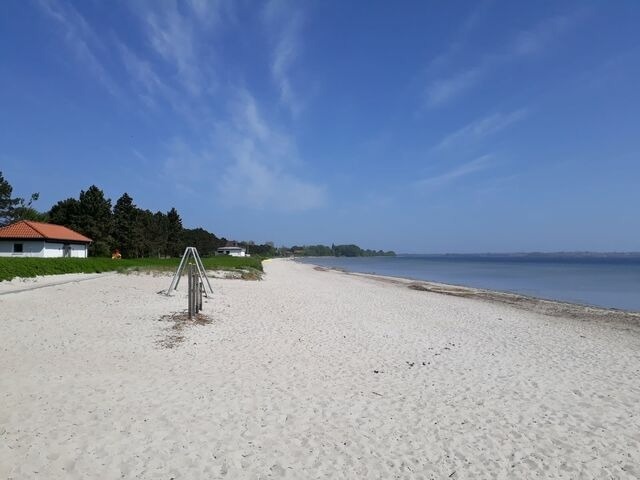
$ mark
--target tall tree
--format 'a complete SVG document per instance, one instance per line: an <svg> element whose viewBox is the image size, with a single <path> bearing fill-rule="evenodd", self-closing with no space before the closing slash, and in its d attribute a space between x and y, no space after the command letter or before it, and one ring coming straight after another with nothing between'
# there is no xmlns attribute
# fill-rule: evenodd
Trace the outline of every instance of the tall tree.
<svg viewBox="0 0 640 480"><path fill-rule="evenodd" d="M19 206L14 209L12 216L12 221L27 220L41 222L49 222L49 217L47 212L41 212L30 206Z"/></svg>
<svg viewBox="0 0 640 480"><path fill-rule="evenodd" d="M133 199L125 192L116 202L113 212L113 237L115 247L119 249L123 257L128 258L137 256L137 251L139 247L136 243L136 234L137 208L133 202Z"/></svg>
<svg viewBox="0 0 640 480"><path fill-rule="evenodd" d="M21 197L12 198L13 188L0 171L0 227L17 220L24 219L34 219L32 218L22 218L31 216L40 213L31 208L32 203L38 199L39 193L32 194L28 203Z"/></svg>
<svg viewBox="0 0 640 480"><path fill-rule="evenodd" d="M79 232L94 240L89 248L89 254L93 256L106 256L110 255L113 242L111 235L113 217L111 209L111 200L105 197L103 191L93 184L87 191L81 191L78 204L78 216L77 220Z"/></svg>
<svg viewBox="0 0 640 480"><path fill-rule="evenodd" d="M159 257L166 256L167 254L168 228L168 221L167 216L163 213L158 211L154 215L150 226L149 235L151 239L151 255Z"/></svg>
<svg viewBox="0 0 640 480"><path fill-rule="evenodd" d="M134 229L133 237L138 243L138 256L147 257L155 256L160 257L166 255L167 241L167 222L166 217L163 213L159 212L154 213L149 210L144 210L138 209L136 217L136 226Z"/></svg>
<svg viewBox="0 0 640 480"><path fill-rule="evenodd" d="M200 255L205 256L215 255L217 247L225 246L224 245L221 240L215 235L201 228L194 229L183 229L183 242L185 246L192 246L196 247Z"/></svg>
<svg viewBox="0 0 640 480"><path fill-rule="evenodd" d="M80 227L79 221L80 211L79 201L74 198L67 198L56 203L51 209L48 214L51 223L62 225L77 231Z"/></svg>
<svg viewBox="0 0 640 480"><path fill-rule="evenodd" d="M167 214L167 252L169 256L176 257L181 255L184 249L184 244L182 236L183 230L182 221L176 209L172 208Z"/></svg>

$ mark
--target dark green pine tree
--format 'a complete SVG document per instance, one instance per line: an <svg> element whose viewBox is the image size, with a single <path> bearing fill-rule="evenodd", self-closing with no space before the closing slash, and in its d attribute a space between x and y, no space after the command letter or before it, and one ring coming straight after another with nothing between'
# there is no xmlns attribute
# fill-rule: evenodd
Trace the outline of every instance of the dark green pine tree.
<svg viewBox="0 0 640 480"><path fill-rule="evenodd" d="M39 194L37 193L32 194L29 201L25 202L24 198L18 197L12 198L13 188L0 171L0 227L15 221L24 219L29 220L44 220L44 216L31 207L33 201L38 200Z"/></svg>
<svg viewBox="0 0 640 480"><path fill-rule="evenodd" d="M49 221L52 223L65 226L74 230L79 230L80 226L79 221L80 212L79 201L74 198L67 198L69 199L59 201L53 206L49 212Z"/></svg>
<svg viewBox="0 0 640 480"><path fill-rule="evenodd" d="M119 249L124 258L132 258L137 256L139 245L136 245L136 234L137 208L134 204L133 199L125 192L117 201L113 210L113 226L112 235L114 242L114 247Z"/></svg>
<svg viewBox="0 0 640 480"><path fill-rule="evenodd" d="M92 256L109 256L113 245L113 239L111 235L113 219L113 215L111 209L111 200L105 197L103 191L93 184L87 191L81 191L79 196L77 224L79 232L92 239L93 241L89 248L89 254Z"/></svg>
<svg viewBox="0 0 640 480"><path fill-rule="evenodd" d="M162 212L156 212L153 216L150 227L149 234L151 241L151 256L163 257L168 255L167 251L168 233L168 220L166 215Z"/></svg>
<svg viewBox="0 0 640 480"><path fill-rule="evenodd" d="M172 208L167 214L167 254L172 257L176 257L181 256L185 247L183 240L183 230L182 221L176 209Z"/></svg>

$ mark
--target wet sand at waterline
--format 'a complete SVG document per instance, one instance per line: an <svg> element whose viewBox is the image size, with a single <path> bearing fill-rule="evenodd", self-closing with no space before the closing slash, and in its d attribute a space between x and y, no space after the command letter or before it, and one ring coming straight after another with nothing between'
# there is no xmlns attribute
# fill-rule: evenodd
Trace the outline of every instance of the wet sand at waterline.
<svg viewBox="0 0 640 480"><path fill-rule="evenodd" d="M447 295L399 282L324 270L285 260L266 261L263 281L212 279L215 294L204 302L203 321L190 323L175 315L187 307L184 281L172 297L157 294L171 282L167 275L113 274L0 295L0 478L178 478L638 478L640 474L640 332L639 323L614 317L608 322L587 314L548 314L489 298ZM19 289L14 282L0 284L0 292Z"/></svg>

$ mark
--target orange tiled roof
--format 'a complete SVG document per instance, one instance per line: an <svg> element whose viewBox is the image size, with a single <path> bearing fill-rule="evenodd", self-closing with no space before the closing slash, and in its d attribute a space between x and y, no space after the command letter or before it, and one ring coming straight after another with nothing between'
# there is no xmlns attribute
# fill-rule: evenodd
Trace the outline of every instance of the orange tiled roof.
<svg viewBox="0 0 640 480"><path fill-rule="evenodd" d="M0 227L0 239L4 238L17 239L37 239L58 240L74 242L88 243L93 240L66 227L58 225L32 221L22 220L4 227Z"/></svg>

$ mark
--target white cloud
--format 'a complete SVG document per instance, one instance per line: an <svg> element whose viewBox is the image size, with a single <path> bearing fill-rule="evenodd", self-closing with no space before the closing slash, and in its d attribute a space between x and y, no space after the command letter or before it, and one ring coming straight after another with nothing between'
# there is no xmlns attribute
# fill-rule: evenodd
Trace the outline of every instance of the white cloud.
<svg viewBox="0 0 640 480"><path fill-rule="evenodd" d="M302 211L318 207L326 203L325 187L298 178L293 171L303 165L298 159L294 143L285 135L275 130L263 119L253 96L248 91L239 91L230 107L233 121L232 125L223 126L218 133L217 142L223 146L223 154L229 163L225 166L220 190L228 204L256 208L270 208L282 211Z"/></svg>
<svg viewBox="0 0 640 480"><path fill-rule="evenodd" d="M143 60L124 44L118 41L117 45L125 68L136 84L141 90L141 98L148 104L155 104L155 97L167 88L164 83L157 74L149 61Z"/></svg>
<svg viewBox="0 0 640 480"><path fill-rule="evenodd" d="M427 107L432 108L439 107L453 100L474 87L493 71L506 64L545 51L563 34L579 21L585 14L585 10L580 10L568 15L551 17L540 22L530 29L518 32L505 49L480 56L479 61L474 65L467 67L456 73L435 79L428 83L425 93ZM442 63L442 57L448 56L447 52L435 58L432 62ZM455 52L461 47L455 46Z"/></svg>
<svg viewBox="0 0 640 480"><path fill-rule="evenodd" d="M224 0L187 0L187 3L190 7L198 20L205 25L214 26L222 21L223 14L228 14L232 6L233 2L228 2Z"/></svg>
<svg viewBox="0 0 640 480"><path fill-rule="evenodd" d="M491 1L485 1L483 2L474 2L472 11L467 16L454 34L454 39L443 52L435 56L429 63L426 69L427 72L435 72L450 65L454 61L456 56L462 51L472 32L481 21L485 15Z"/></svg>
<svg viewBox="0 0 640 480"><path fill-rule="evenodd" d="M472 142L481 140L486 137L497 133L525 118L528 113L526 109L521 109L508 113L495 113L474 121L468 124L456 131L446 136L434 149L441 150L455 146L466 145Z"/></svg>
<svg viewBox="0 0 640 480"><path fill-rule="evenodd" d="M184 2L160 1L143 3L133 2L128 5L141 21L148 44L151 48L175 73L175 77L189 95L197 98L215 89L217 85L215 66L215 37L224 26L227 20L233 17L233 2L225 0L188 0Z"/></svg>
<svg viewBox="0 0 640 480"><path fill-rule="evenodd" d="M266 117L257 99L248 90L225 83L214 89L215 77L215 39L221 36L234 7L227 0L211 1L197 0L145 2L133 2L126 5L139 23L142 42L125 42L117 30L104 37L98 36L82 15L72 5L54 0L39 0L42 12L62 29L65 38L78 57L114 95L129 93L158 114L171 115L175 112L179 120L171 119L180 134L166 146L166 153L160 167L160 181L203 199L216 197L224 204L248 208L287 211L302 211L321 206L327 201L325 187L305 178L303 161L298 154L294 138L277 125L271 116ZM291 80L291 69L299 57L302 16L296 5L271 1L258 19L267 29L271 38L269 68L281 102L295 115L302 107ZM113 81L105 67L115 65L114 60L118 62L118 74L124 73L123 90ZM147 158L133 147L132 155L143 162ZM237 77L234 71L229 78Z"/></svg>
<svg viewBox="0 0 640 480"><path fill-rule="evenodd" d="M139 56L132 50L120 41L116 40L115 43L123 64L132 81L135 90L139 98L147 107L154 108L160 108L162 102L166 102L173 110L187 120L192 124L196 124L201 117L193 109L189 98L164 81L155 69L151 62Z"/></svg>
<svg viewBox="0 0 640 480"><path fill-rule="evenodd" d="M427 105L430 107L436 107L444 104L466 91L472 88L482 77L485 71L484 67L477 67L466 71L461 72L453 76L436 80L429 85L426 94Z"/></svg>
<svg viewBox="0 0 640 480"><path fill-rule="evenodd" d="M442 186L461 178L491 168L494 164L493 159L493 155L484 155L480 157L451 169L443 173L417 181L415 185L422 188L434 188Z"/></svg>
<svg viewBox="0 0 640 480"><path fill-rule="evenodd" d="M99 59L97 52L106 52L105 47L84 18L72 5L64 4L55 0L39 0L38 4L43 12L58 23L64 32L65 41L81 63L96 77L107 91L116 98L121 98L121 91L108 73Z"/></svg>
<svg viewBox="0 0 640 480"><path fill-rule="evenodd" d="M294 116L298 115L302 108L301 101L294 89L290 76L290 70L301 52L301 43L300 34L303 22L302 13L294 7L294 4L281 0L270 0L264 8L264 18L268 32L271 38L271 42L274 46L272 51L271 72L273 79L278 89L281 102L289 109Z"/></svg>
<svg viewBox="0 0 640 480"><path fill-rule="evenodd" d="M237 149L234 154L233 162L225 171L220 189L227 204L260 209L270 209L288 212L303 211L315 208L324 204L326 195L323 187L300 179L278 168L271 167L262 161L249 142Z"/></svg>
<svg viewBox="0 0 640 480"><path fill-rule="evenodd" d="M255 99L245 90L240 90L236 93L236 97L232 102L230 106L231 115L235 126L239 131L251 137L254 137L262 141L267 141L271 132L259 113Z"/></svg>
<svg viewBox="0 0 640 480"><path fill-rule="evenodd" d="M305 165L298 158L294 142L286 135L278 131L263 118L255 98L247 90L238 90L228 105L228 120L217 122L212 140L203 148L195 152L183 142L174 141L171 147L171 153L164 163L165 177L173 179L177 177L181 183L194 185L195 190L201 187L207 190L214 188L220 195L220 201L226 205L260 210L265 209L287 212L303 211L322 206L326 201L325 187L301 178L296 172Z"/></svg>
<svg viewBox="0 0 640 480"><path fill-rule="evenodd" d="M194 28L190 19L179 12L176 4L170 3L157 3L164 7L157 10L146 12L145 21L148 39L153 49L167 62L175 67L179 79L190 94L199 95L203 89L203 75L199 68L195 49Z"/></svg>
<svg viewBox="0 0 640 480"><path fill-rule="evenodd" d="M582 10L572 15L551 17L542 21L529 30L525 30L518 33L512 47L513 56L522 56L531 55L542 51L566 31L582 17L584 13Z"/></svg>

